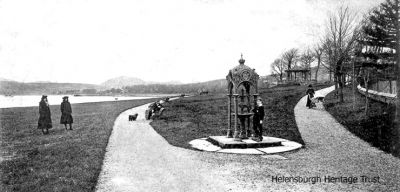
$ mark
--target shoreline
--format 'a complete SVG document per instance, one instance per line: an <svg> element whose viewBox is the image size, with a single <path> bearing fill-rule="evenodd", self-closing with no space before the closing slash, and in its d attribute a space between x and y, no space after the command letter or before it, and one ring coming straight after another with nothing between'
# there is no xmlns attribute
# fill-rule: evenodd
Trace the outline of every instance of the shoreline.
<svg viewBox="0 0 400 192"><path fill-rule="evenodd" d="M120 96L99 96L95 95L89 96L75 96L67 95L71 98L69 100L71 104L95 103L102 102L128 101L129 100L153 99L168 97L172 98L173 97L178 97L175 95L159 95L153 94L155 95L140 95L130 96L126 95ZM0 94L0 109L10 108L33 107L37 107L40 100L41 95L27 95L11 97L3 97ZM49 101L50 106L55 106L60 105L61 101L61 97L65 95L48 95Z"/></svg>

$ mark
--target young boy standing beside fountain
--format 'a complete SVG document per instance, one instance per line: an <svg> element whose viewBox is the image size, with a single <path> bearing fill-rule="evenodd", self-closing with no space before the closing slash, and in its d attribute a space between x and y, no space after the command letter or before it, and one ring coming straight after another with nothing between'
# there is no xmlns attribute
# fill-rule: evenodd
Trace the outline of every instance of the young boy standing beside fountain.
<svg viewBox="0 0 400 192"><path fill-rule="evenodd" d="M262 141L263 140L263 136L262 135L263 129L262 125L265 114L264 112L264 108L262 102L263 101L259 98L256 103L257 103L257 106L252 110L254 114L253 119L253 128L255 133L253 139L254 140L258 142Z"/></svg>

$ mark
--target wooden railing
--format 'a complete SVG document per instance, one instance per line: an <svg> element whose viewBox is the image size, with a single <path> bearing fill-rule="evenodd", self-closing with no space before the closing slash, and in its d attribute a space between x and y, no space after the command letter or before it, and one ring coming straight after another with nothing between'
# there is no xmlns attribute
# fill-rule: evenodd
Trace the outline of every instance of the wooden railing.
<svg viewBox="0 0 400 192"><path fill-rule="evenodd" d="M366 89L358 85L357 88L359 93L365 95L371 99L381 102L393 104L395 103L397 98L396 94L385 93L383 92L378 92L374 90L368 90L368 94L367 95Z"/></svg>

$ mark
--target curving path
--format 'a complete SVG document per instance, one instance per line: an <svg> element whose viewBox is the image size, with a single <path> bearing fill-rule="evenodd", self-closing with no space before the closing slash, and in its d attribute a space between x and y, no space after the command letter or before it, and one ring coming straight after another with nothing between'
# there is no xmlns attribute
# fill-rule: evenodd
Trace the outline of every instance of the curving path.
<svg viewBox="0 0 400 192"><path fill-rule="evenodd" d="M204 162L200 162L196 157L196 152L171 146L167 142L164 138L156 133L153 128L149 125L149 121L145 120L143 115L148 105L144 105L126 111L120 114L116 120L109 141L106 151L105 158L96 188L97 192L124 191L130 192L141 191L230 191L229 184L227 176L222 177L213 171L212 166ZM128 114L139 113L137 121L128 122Z"/></svg>
<svg viewBox="0 0 400 192"><path fill-rule="evenodd" d="M325 173L334 176L355 176L360 178L362 176L375 177L379 177L380 183L372 183L372 182L338 186L337 190L368 191L399 191L400 187L400 160L371 146L367 143L352 134L332 117L329 113L319 106L318 109L309 109L305 107L306 97L303 97L296 106L294 110L296 118L296 122L303 139L306 144L306 150L300 153L306 152L309 158L311 168L318 167L321 176ZM334 86L319 91L315 94L324 95L334 90Z"/></svg>

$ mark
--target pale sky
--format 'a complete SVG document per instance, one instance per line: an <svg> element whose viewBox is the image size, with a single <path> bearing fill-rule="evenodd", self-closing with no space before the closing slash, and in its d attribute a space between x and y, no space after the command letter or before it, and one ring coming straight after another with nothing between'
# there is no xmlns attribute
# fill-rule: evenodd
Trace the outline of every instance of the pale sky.
<svg viewBox="0 0 400 192"><path fill-rule="evenodd" d="M120 76L128 76L140 78L147 81L179 81L187 83L225 78L229 70L238 64L238 60L243 52L247 65L255 69L260 76L270 74L270 63L285 50L292 48L303 48L313 45L327 18L327 11L334 10L339 3L335 0L125 0L1 0L0 8L0 77L24 82L41 81L85 83L99 84L108 79ZM364 12L381 1L377 0L344 0L345 4Z"/></svg>

